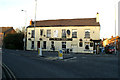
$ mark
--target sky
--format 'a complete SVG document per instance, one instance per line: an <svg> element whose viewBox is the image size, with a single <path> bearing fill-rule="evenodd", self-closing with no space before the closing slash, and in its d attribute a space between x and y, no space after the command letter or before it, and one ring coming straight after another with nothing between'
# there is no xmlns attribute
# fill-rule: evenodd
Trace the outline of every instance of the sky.
<svg viewBox="0 0 120 80"><path fill-rule="evenodd" d="M100 33L100 38L110 38L111 36L115 36L115 7L116 9L116 27L118 27L118 1L120 1L120 0L37 0L37 7L36 16L36 20L41 20L66 19L84 18L95 18L96 16L97 11L99 14L100 28L101 26ZM6 27L11 26L15 28L13 29L19 28L21 29L22 27L27 26L28 26L31 19L34 20L35 18L35 0L0 0L0 27ZM118 34L118 29L117 32L116 34ZM23 10L25 11L20 11Z"/></svg>

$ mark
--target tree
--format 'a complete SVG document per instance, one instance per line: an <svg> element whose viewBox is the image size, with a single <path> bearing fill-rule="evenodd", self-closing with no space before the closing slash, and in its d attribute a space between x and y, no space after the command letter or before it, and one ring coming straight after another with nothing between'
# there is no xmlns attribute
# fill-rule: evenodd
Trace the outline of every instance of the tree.
<svg viewBox="0 0 120 80"><path fill-rule="evenodd" d="M17 33L13 34L8 34L4 37L3 42L3 44L4 48L11 49L18 49L22 50L23 49L24 41L23 43L24 34L22 33Z"/></svg>
<svg viewBox="0 0 120 80"><path fill-rule="evenodd" d="M18 28L15 29L15 30L17 33L21 33L22 31Z"/></svg>

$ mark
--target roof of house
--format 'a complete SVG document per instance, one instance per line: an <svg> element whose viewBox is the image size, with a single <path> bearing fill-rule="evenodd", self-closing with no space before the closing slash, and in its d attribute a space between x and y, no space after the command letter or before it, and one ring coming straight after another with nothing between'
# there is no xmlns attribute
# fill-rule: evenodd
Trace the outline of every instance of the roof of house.
<svg viewBox="0 0 120 80"><path fill-rule="evenodd" d="M0 27L1 32L4 33L8 32L9 31L13 30L13 27Z"/></svg>
<svg viewBox="0 0 120 80"><path fill-rule="evenodd" d="M59 26L100 26L99 22L96 22L96 18L84 18L80 19L62 19L52 20L48 20L36 21L36 27L53 27L56 26L54 27ZM33 27L34 25L33 23L31 26L27 26L29 27Z"/></svg>

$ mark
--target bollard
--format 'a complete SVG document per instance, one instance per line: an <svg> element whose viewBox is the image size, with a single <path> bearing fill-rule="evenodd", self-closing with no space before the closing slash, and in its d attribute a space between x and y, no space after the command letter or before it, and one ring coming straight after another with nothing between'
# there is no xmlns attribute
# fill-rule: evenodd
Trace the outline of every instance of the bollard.
<svg viewBox="0 0 120 80"><path fill-rule="evenodd" d="M38 48L38 55L41 56L42 56L42 49L40 48Z"/></svg>
<svg viewBox="0 0 120 80"><path fill-rule="evenodd" d="M58 55L59 59L63 59L63 53L61 49L59 52L58 50Z"/></svg>

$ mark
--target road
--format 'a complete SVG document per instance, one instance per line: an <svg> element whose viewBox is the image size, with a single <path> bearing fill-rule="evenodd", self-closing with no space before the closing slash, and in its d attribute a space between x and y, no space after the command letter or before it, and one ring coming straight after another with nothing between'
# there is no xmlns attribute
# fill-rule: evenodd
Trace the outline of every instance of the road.
<svg viewBox="0 0 120 80"><path fill-rule="evenodd" d="M48 60L43 58L39 58L31 57L20 55L18 55L22 53L18 51L12 51L6 50L8 51L3 51L2 58L3 63L7 65L9 67L16 77L17 78L117 78L118 76L118 57L116 56L96 56L85 54L87 55L74 54L73 56L77 58L73 59L59 60L52 61L54 60ZM25 51L24 53L26 53Z"/></svg>

